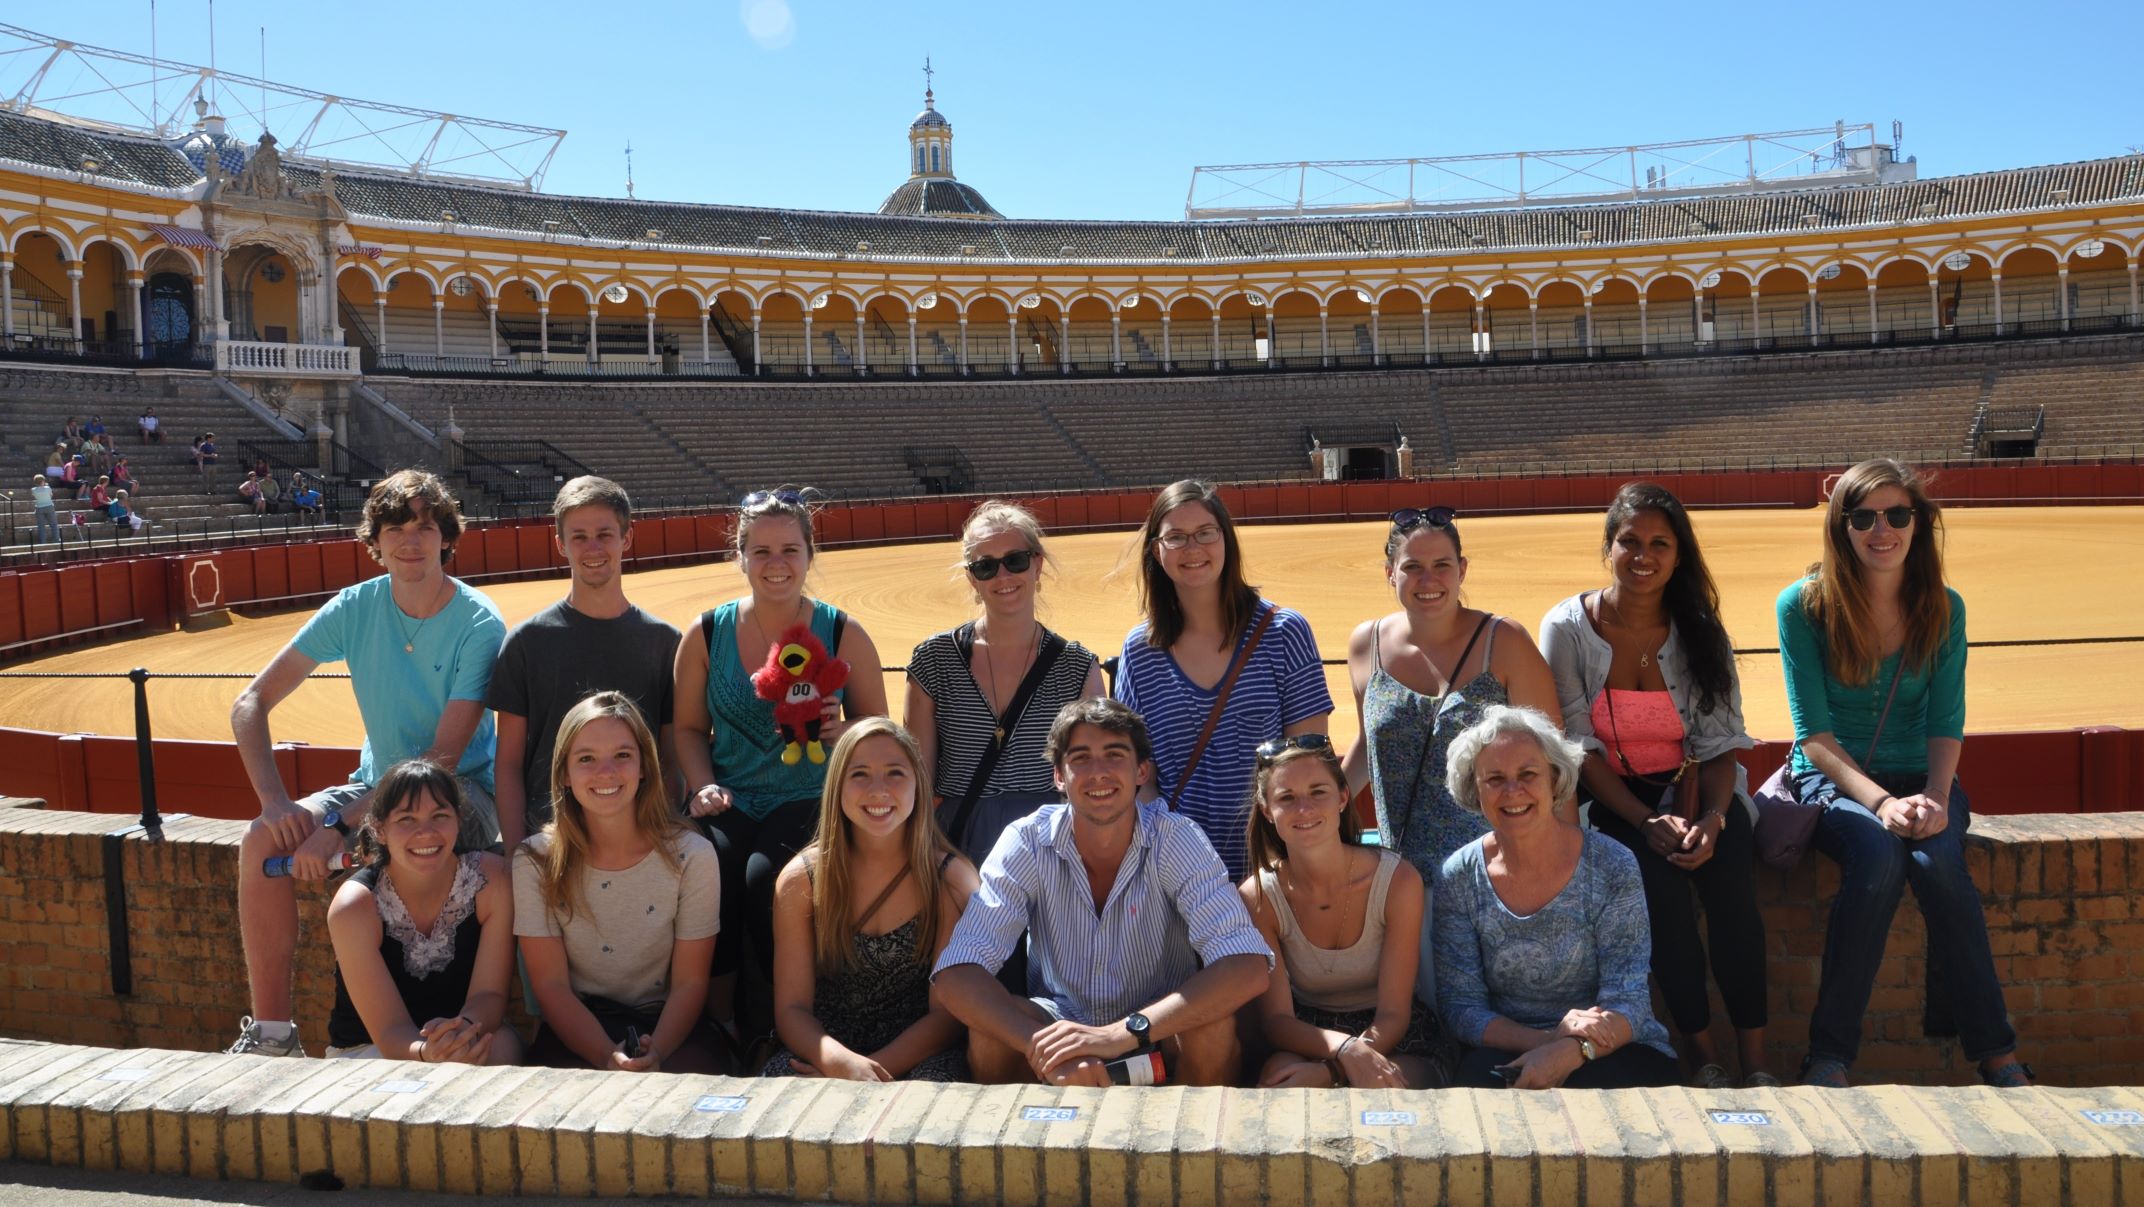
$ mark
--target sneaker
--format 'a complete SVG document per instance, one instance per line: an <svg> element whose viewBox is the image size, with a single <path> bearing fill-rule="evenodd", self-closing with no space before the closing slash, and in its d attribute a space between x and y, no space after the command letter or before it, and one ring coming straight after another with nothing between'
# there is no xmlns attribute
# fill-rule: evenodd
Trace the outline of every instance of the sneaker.
<svg viewBox="0 0 2144 1207"><path fill-rule="evenodd" d="M1780 1079L1768 1072L1759 1071L1748 1074L1743 1083L1743 1088L1747 1089L1770 1088L1782 1088L1783 1084Z"/></svg>
<svg viewBox="0 0 2144 1207"><path fill-rule="evenodd" d="M228 1054L247 1054L271 1057L293 1057L302 1058L306 1056L294 1024L283 1024L287 1031L279 1038L270 1038L265 1032L265 1025L248 1016L242 1018L240 1037L226 1050Z"/></svg>
<svg viewBox="0 0 2144 1207"><path fill-rule="evenodd" d="M1992 1071L1982 1068L1979 1075L1985 1084L1998 1089L2026 1088L2036 1084L2036 1079L2029 1065L2023 1062L2012 1059Z"/></svg>
<svg viewBox="0 0 2144 1207"><path fill-rule="evenodd" d="M1816 1087L1842 1089L1851 1087L1847 1067L1842 1061L1826 1058L1810 1058L1804 1061L1802 1072L1802 1084Z"/></svg>
<svg viewBox="0 0 2144 1207"><path fill-rule="evenodd" d="M1692 1084L1693 1088L1708 1090L1727 1090L1735 1088L1733 1080L1725 1068L1716 1063L1707 1063L1700 1068L1695 1075Z"/></svg>

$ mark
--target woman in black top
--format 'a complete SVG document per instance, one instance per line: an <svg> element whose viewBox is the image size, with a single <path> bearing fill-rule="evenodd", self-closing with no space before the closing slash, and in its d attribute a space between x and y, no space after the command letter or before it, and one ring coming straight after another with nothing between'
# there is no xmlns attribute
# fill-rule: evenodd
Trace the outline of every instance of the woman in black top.
<svg viewBox="0 0 2144 1207"><path fill-rule="evenodd" d="M513 1064L521 1057L522 1047L513 1029L503 1025L513 964L513 901L506 862L488 851L456 852L463 805L454 775L426 762L414 760L392 766L380 780L357 838L360 869L338 890L327 915L336 957L336 1001L329 1020L329 1057L384 1058L432 1063Z"/></svg>
<svg viewBox="0 0 2144 1207"><path fill-rule="evenodd" d="M1043 749L1052 722L1064 704L1104 694L1098 659L1084 647L1052 633L1037 620L1036 604L1046 557L1039 523L1029 511L995 499L981 504L963 526L962 570L982 609L982 617L919 643L909 661L905 724L922 749L925 779L939 786L939 822L947 835L972 861L981 864L1006 825L1058 797Z"/></svg>

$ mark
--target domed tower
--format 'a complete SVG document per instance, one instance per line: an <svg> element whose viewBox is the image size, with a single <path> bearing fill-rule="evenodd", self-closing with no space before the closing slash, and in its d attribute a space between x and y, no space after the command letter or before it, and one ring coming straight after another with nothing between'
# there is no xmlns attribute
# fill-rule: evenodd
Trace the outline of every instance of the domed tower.
<svg viewBox="0 0 2144 1207"><path fill-rule="evenodd" d="M910 178L886 198L877 212L886 215L1001 218L976 189L955 180L952 162L953 131L950 123L935 107L933 90L929 82L931 71L927 59L925 105L908 130Z"/></svg>

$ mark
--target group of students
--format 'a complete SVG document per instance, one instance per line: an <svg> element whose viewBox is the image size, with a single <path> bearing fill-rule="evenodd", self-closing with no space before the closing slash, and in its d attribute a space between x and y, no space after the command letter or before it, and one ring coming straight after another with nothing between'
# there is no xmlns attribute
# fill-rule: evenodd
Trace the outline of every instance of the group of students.
<svg viewBox="0 0 2144 1207"><path fill-rule="evenodd" d="M1049 561L1035 517L1010 503L983 503L964 526L961 565L979 615L916 646L908 664L904 727L889 719L879 653L862 624L805 591L815 552L810 501L788 489L748 494L737 513L734 548L749 591L681 633L625 598L631 506L614 482L577 478L555 500L555 539L572 577L567 597L509 633L489 599L444 572L462 521L437 478L405 470L374 488L358 532L387 573L341 591L239 696L232 726L262 807L241 848L240 909L253 1010L233 1051L302 1055L290 1008L296 887L355 858L328 912L338 971L328 1054L845 1078L1353 1087L1767 1085L1765 935L1751 874L1755 809L1735 752L1750 745L1716 591L1685 509L1658 485L1626 485L1604 517L1605 582L1550 609L1537 646L1522 626L1462 602L1469 567L1450 508L1405 508L1390 517L1384 567L1399 608L1356 629L1347 657L1363 735L1344 755L1325 736L1333 706L1310 625L1252 588L1229 511L1211 485L1186 480L1160 492L1137 539L1141 611L1106 688L1096 655L1040 624L1035 607ZM1953 776L1963 734L1964 603L1942 581L1940 512L1910 468L1876 459L1843 474L1827 506L1821 560L1779 596L1777 611L1796 738L1785 791L1822 809L1814 845L1841 866L1802 1081L1845 1086L1893 914L1909 882L1928 921L1930 1016L1998 1086L2026 1084L1961 843L1969 807ZM367 738L354 780L293 803L274 766L267 717L321 662L347 660ZM796 757L750 677L797 625L851 667L820 719L832 753ZM1738 1040L1739 1080L1710 1040L1707 954ZM536 1032L525 1048L505 1019L516 954ZM1369 787L1378 839L1362 835L1351 800ZM1653 1015L1655 982L1675 1033ZM739 1042L771 1025L763 1051Z"/></svg>

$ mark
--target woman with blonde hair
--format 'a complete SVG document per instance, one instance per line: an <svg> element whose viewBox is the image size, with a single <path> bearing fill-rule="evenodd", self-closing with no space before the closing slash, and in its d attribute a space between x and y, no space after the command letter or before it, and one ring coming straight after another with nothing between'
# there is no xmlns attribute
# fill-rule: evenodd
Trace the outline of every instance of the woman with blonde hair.
<svg viewBox="0 0 2144 1207"><path fill-rule="evenodd" d="M731 1073L733 1063L701 1020L718 920L719 876L712 844L681 820L666 798L655 738L630 697L599 691L575 706L562 720L551 764L553 818L517 848L514 858L515 932L542 1018L530 1052L531 1063L628 1071Z"/></svg>
<svg viewBox="0 0 2144 1207"><path fill-rule="evenodd" d="M776 886L776 1032L785 1046L767 1065L763 1075L827 1076L860 1081L959 1080L966 1076L962 1028L938 1001L929 973L978 883L975 868L952 848L927 807L930 781L915 739L889 719L873 716L849 728L830 755L816 838L786 866Z"/></svg>
<svg viewBox="0 0 2144 1207"><path fill-rule="evenodd" d="M1105 694L1099 664L1090 650L1043 627L1036 612L1047 560L1041 527L1031 512L1015 504L990 499L977 507L962 529L961 571L981 610L980 617L918 643L909 661L905 721L922 753L922 768L940 792L939 822L967 857L980 863L1009 823L1058 797L1044 749L1053 719L1066 703Z"/></svg>
<svg viewBox="0 0 2144 1207"><path fill-rule="evenodd" d="M1927 925L1930 1031L1955 1034L1987 1084L2005 1088L2032 1084L2031 1070L2015 1058L2016 1041L1991 953L1980 897L1962 853L1971 811L1955 775L1964 737L1967 643L1964 601L1943 579L1941 514L1916 471L1890 458L1861 462L1842 474L1826 506L1822 559L1778 596L1776 612L1795 740L1788 769L1797 799L1821 808L1813 845L1840 866L1841 887L1832 907L1803 1076L1806 1084L1843 1087L1860 1044L1862 1023L1902 891L1910 883Z"/></svg>

